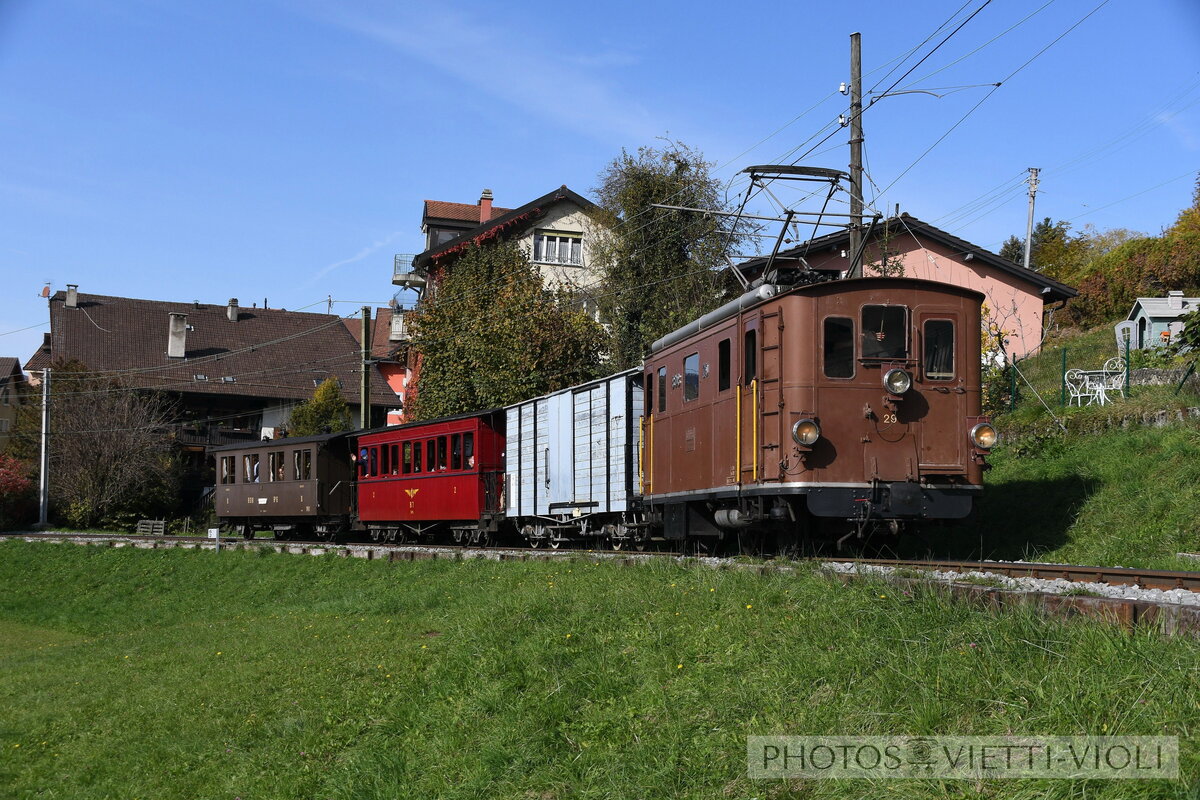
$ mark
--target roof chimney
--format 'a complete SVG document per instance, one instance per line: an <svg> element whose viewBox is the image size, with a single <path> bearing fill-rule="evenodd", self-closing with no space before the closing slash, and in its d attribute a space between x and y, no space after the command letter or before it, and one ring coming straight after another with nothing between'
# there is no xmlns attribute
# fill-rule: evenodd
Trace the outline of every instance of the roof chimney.
<svg viewBox="0 0 1200 800"><path fill-rule="evenodd" d="M66 293L65 306L67 308L76 308L78 299L77 285L73 284L68 284Z"/></svg>
<svg viewBox="0 0 1200 800"><path fill-rule="evenodd" d="M184 358L186 351L187 314L180 312L169 312L169 319L168 358Z"/></svg>
<svg viewBox="0 0 1200 800"><path fill-rule="evenodd" d="M479 202L480 210L480 224L489 221L492 215L492 207L493 195L492 190L486 188L482 190Z"/></svg>
<svg viewBox="0 0 1200 800"><path fill-rule="evenodd" d="M1168 309L1174 311L1181 311L1183 308L1183 291L1177 290L1168 292Z"/></svg>
<svg viewBox="0 0 1200 800"><path fill-rule="evenodd" d="M230 298L227 308L227 317L229 321L236 322L238 321L239 308L237 298Z"/></svg>

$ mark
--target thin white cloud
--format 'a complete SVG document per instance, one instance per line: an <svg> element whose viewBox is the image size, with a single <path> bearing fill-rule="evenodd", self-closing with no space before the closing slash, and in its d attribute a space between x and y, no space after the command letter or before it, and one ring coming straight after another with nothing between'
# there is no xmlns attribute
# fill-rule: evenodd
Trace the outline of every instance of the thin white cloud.
<svg viewBox="0 0 1200 800"><path fill-rule="evenodd" d="M589 135L646 141L661 133L662 121L632 99L615 75L595 75L606 69L617 69L635 62L631 55L612 50L592 55L560 50L533 31L519 36L509 31L476 23L464 13L432 4L415 4L370 15L341 7L313 10L314 18L382 43L450 75L537 118Z"/></svg>
<svg viewBox="0 0 1200 800"><path fill-rule="evenodd" d="M330 273L340 268L360 261L372 255L401 235L401 231L396 231L362 248L353 256L329 264L319 270L303 284L304 288L312 285Z"/></svg>

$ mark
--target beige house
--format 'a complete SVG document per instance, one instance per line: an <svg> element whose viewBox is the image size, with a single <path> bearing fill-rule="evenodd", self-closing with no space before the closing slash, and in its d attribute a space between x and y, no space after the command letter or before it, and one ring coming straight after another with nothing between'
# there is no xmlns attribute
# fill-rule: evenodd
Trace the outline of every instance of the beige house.
<svg viewBox="0 0 1200 800"><path fill-rule="evenodd" d="M596 285L600 278L591 258L596 233L594 221L596 206L564 185L518 208L495 208L491 190L485 189L476 205L425 200L421 229L426 237L426 250L412 259L412 273L397 272L392 282L398 285L415 286L436 278L438 271L447 267L468 247L499 239L517 240L540 271L547 286L586 289Z"/></svg>

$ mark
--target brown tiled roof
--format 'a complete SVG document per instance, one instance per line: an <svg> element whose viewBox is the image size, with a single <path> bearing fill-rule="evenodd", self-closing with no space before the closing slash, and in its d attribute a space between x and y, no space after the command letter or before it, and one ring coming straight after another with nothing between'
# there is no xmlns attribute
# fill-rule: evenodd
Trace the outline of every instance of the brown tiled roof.
<svg viewBox="0 0 1200 800"><path fill-rule="evenodd" d="M172 302L79 294L76 309L65 308L65 293L60 291L50 298L50 359L76 359L95 372L111 372L134 386L186 393L291 400L310 399L315 383L332 376L339 379L348 401L357 402L360 352L343 319L333 315L240 307L236 323L227 318L227 305ZM185 358L171 358L167 356L169 312L187 314ZM371 405L395 407L397 400L377 371L372 380ZM29 361L44 360L40 352Z"/></svg>
<svg viewBox="0 0 1200 800"><path fill-rule="evenodd" d="M480 224L480 204L467 204L433 200L425 200L424 217L427 219L431 218L455 220ZM512 210L512 209L493 206L491 218L499 216Z"/></svg>
<svg viewBox="0 0 1200 800"><path fill-rule="evenodd" d="M399 343L390 341L392 316L394 311L388 307L376 308L371 323L371 357L381 359L389 359L394 355ZM361 353L361 317L350 317L342 320L353 337L359 352Z"/></svg>
<svg viewBox="0 0 1200 800"><path fill-rule="evenodd" d="M23 377L18 359L13 357L0 357L0 386L14 379L20 381Z"/></svg>

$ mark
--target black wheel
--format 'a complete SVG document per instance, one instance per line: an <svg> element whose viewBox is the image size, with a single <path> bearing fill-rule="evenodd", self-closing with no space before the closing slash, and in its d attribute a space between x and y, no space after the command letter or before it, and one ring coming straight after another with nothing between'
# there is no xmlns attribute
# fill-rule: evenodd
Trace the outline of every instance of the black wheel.
<svg viewBox="0 0 1200 800"><path fill-rule="evenodd" d="M556 550L560 549L563 543L562 540L551 537L547 540L550 548Z"/></svg>
<svg viewBox="0 0 1200 800"><path fill-rule="evenodd" d="M621 551L626 544L626 540L610 540L610 546L613 551Z"/></svg>

